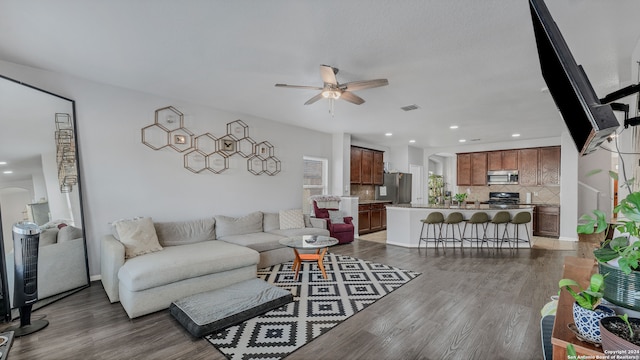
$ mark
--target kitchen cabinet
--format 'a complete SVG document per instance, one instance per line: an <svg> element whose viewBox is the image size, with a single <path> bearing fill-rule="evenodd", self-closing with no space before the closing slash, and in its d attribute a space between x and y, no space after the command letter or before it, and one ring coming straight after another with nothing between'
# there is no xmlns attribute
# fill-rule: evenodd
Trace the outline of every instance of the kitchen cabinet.
<svg viewBox="0 0 640 360"><path fill-rule="evenodd" d="M373 185L383 185L384 181L384 171L383 152L375 151L373 153Z"/></svg>
<svg viewBox="0 0 640 360"><path fill-rule="evenodd" d="M464 154L457 154L457 186L471 186L471 153L466 153Z"/></svg>
<svg viewBox="0 0 640 360"><path fill-rule="evenodd" d="M371 226L370 225L370 205L359 205L358 208L358 232L359 234L363 234L369 232Z"/></svg>
<svg viewBox="0 0 640 360"><path fill-rule="evenodd" d="M487 170L491 171L512 170L518 170L518 150L503 150L501 151L493 151L487 153Z"/></svg>
<svg viewBox="0 0 640 360"><path fill-rule="evenodd" d="M560 156L561 154L560 147L546 147L539 149L539 167L540 171L539 182L538 184L543 186L554 185L560 185Z"/></svg>
<svg viewBox="0 0 640 360"><path fill-rule="evenodd" d="M382 185L384 168L383 161L383 152L374 150L356 147L351 147L351 152L350 181L352 184L375 185Z"/></svg>
<svg viewBox="0 0 640 360"><path fill-rule="evenodd" d="M487 153L471 153L471 185L476 186L483 186L487 184Z"/></svg>
<svg viewBox="0 0 640 360"><path fill-rule="evenodd" d="M360 184L362 180L361 179L361 172L362 152L362 148L355 147L351 147L350 156L350 183Z"/></svg>
<svg viewBox="0 0 640 360"><path fill-rule="evenodd" d="M533 235L536 236L555 237L555 238L559 237L560 227L560 208L556 205L536 205L533 214L534 217L533 222Z"/></svg>
<svg viewBox="0 0 640 360"><path fill-rule="evenodd" d="M457 158L457 186L486 186L487 171L518 170L519 186L547 186L560 184L560 146L532 148L468 153L458 153Z"/></svg>
<svg viewBox="0 0 640 360"><path fill-rule="evenodd" d="M504 150L506 151L502 151L502 166L504 170L517 170L518 168L518 151L516 150Z"/></svg>
<svg viewBox="0 0 640 360"><path fill-rule="evenodd" d="M531 148L527 149L518 149L518 167L519 185L524 186L534 186L538 184L538 148Z"/></svg>
<svg viewBox="0 0 640 360"><path fill-rule="evenodd" d="M361 168L361 184L373 184L373 152L369 151L370 150L363 149L362 153Z"/></svg>
<svg viewBox="0 0 640 360"><path fill-rule="evenodd" d="M374 203L370 204L360 204L358 208L358 229L359 235L386 229L386 203Z"/></svg>
<svg viewBox="0 0 640 360"><path fill-rule="evenodd" d="M457 186L479 186L486 185L487 169L487 153L483 152L476 153L465 153L457 155Z"/></svg>
<svg viewBox="0 0 640 360"><path fill-rule="evenodd" d="M518 150L519 185L523 186L547 186L560 184L560 160L561 148L557 147L548 147L524 149Z"/></svg>

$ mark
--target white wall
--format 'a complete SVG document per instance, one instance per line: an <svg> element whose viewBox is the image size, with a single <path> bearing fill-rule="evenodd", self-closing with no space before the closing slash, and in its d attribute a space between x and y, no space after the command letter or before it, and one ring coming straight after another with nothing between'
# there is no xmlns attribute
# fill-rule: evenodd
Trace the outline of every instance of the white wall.
<svg viewBox="0 0 640 360"><path fill-rule="evenodd" d="M65 75L48 72L0 61L0 74L75 100L81 176L91 276L100 273L99 261L100 243L102 237L110 232L108 223L116 219L137 216L150 216L157 221L189 220L221 214L239 217L255 210L269 211L291 208L299 208L302 200L302 172L304 155L332 159L332 135L290 126L253 116L229 113L207 107L83 80ZM195 174L183 168L183 155L167 149L155 151L141 143L141 128L154 122L154 110L171 104L185 114L185 126L197 135L207 132L219 137L225 135L227 123L240 119L249 126L249 134L256 142L268 141L275 146L275 155L282 163L282 172L274 176L254 176L246 170L246 160L237 156L231 158L229 170L221 174Z"/></svg>
<svg viewBox="0 0 640 360"><path fill-rule="evenodd" d="M578 180L581 182L578 184L580 195L578 198L578 215L589 213L596 208L602 211L610 217L612 213L612 205L613 197L611 193L612 185L612 181L608 171L611 167L612 158L610 152L603 150L599 150L578 159ZM599 173L587 176L591 172L595 170L601 170ZM597 204L592 203L597 201Z"/></svg>
<svg viewBox="0 0 640 360"><path fill-rule="evenodd" d="M576 229L578 221L578 189L576 185L578 180L578 158L579 154L569 132L564 130L561 137L561 172L560 195L560 240L568 240L577 241L577 233Z"/></svg>
<svg viewBox="0 0 640 360"><path fill-rule="evenodd" d="M339 133L334 133L332 136L332 148L333 152L332 156L333 170L332 183L330 188L330 194L339 195L350 195L350 156L351 138L349 134Z"/></svg>

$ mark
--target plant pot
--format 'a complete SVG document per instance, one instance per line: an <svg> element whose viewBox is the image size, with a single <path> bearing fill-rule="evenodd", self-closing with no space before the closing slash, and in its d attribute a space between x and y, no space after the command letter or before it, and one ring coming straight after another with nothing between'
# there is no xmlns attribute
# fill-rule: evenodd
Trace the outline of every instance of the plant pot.
<svg viewBox="0 0 640 360"><path fill-rule="evenodd" d="M634 342L631 342L621 336L627 337L628 333L628 327L621 318L616 316L612 317L606 317L600 320L600 328L602 343L602 347L605 352L618 350L622 351L621 354L629 355L634 354L640 357L640 346L635 343L640 343L640 319L636 318L630 318L628 319L634 331Z"/></svg>
<svg viewBox="0 0 640 360"><path fill-rule="evenodd" d="M637 295L638 290L640 290L640 272L634 270L628 275L624 273L618 268L605 263L598 263L599 271L604 277L604 283L603 298L616 305L636 311L640 311L640 296Z"/></svg>
<svg viewBox="0 0 640 360"><path fill-rule="evenodd" d="M599 343L601 340L600 325L599 327L600 320L606 317L615 316L615 312L611 309L602 305L598 305L595 310L586 309L578 305L575 301L573 304L573 310L574 322L578 331L582 337L590 341Z"/></svg>

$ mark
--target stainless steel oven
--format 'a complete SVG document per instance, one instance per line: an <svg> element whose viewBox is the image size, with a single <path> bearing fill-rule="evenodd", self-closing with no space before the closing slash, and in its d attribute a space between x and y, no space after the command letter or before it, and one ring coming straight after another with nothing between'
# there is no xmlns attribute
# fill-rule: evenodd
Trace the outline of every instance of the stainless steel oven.
<svg viewBox="0 0 640 360"><path fill-rule="evenodd" d="M490 185L518 184L518 170L504 170L502 171L488 171L487 176L487 184Z"/></svg>

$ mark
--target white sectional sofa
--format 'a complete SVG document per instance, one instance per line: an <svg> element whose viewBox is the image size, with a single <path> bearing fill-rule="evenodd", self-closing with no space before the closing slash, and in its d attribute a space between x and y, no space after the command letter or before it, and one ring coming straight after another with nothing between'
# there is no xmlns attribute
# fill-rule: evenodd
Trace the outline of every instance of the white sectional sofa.
<svg viewBox="0 0 640 360"><path fill-rule="evenodd" d="M111 303L120 301L129 317L133 318L168 308L172 302L190 295L213 290L256 277L256 269L292 260L294 251L279 244L281 238L296 235L329 235L325 221L304 216L304 224L296 228L281 229L279 213L255 212L239 218L220 216L191 221L153 223L158 242L162 249L125 259L125 244L117 239L118 233L105 236L102 241L101 262L102 282Z"/></svg>

